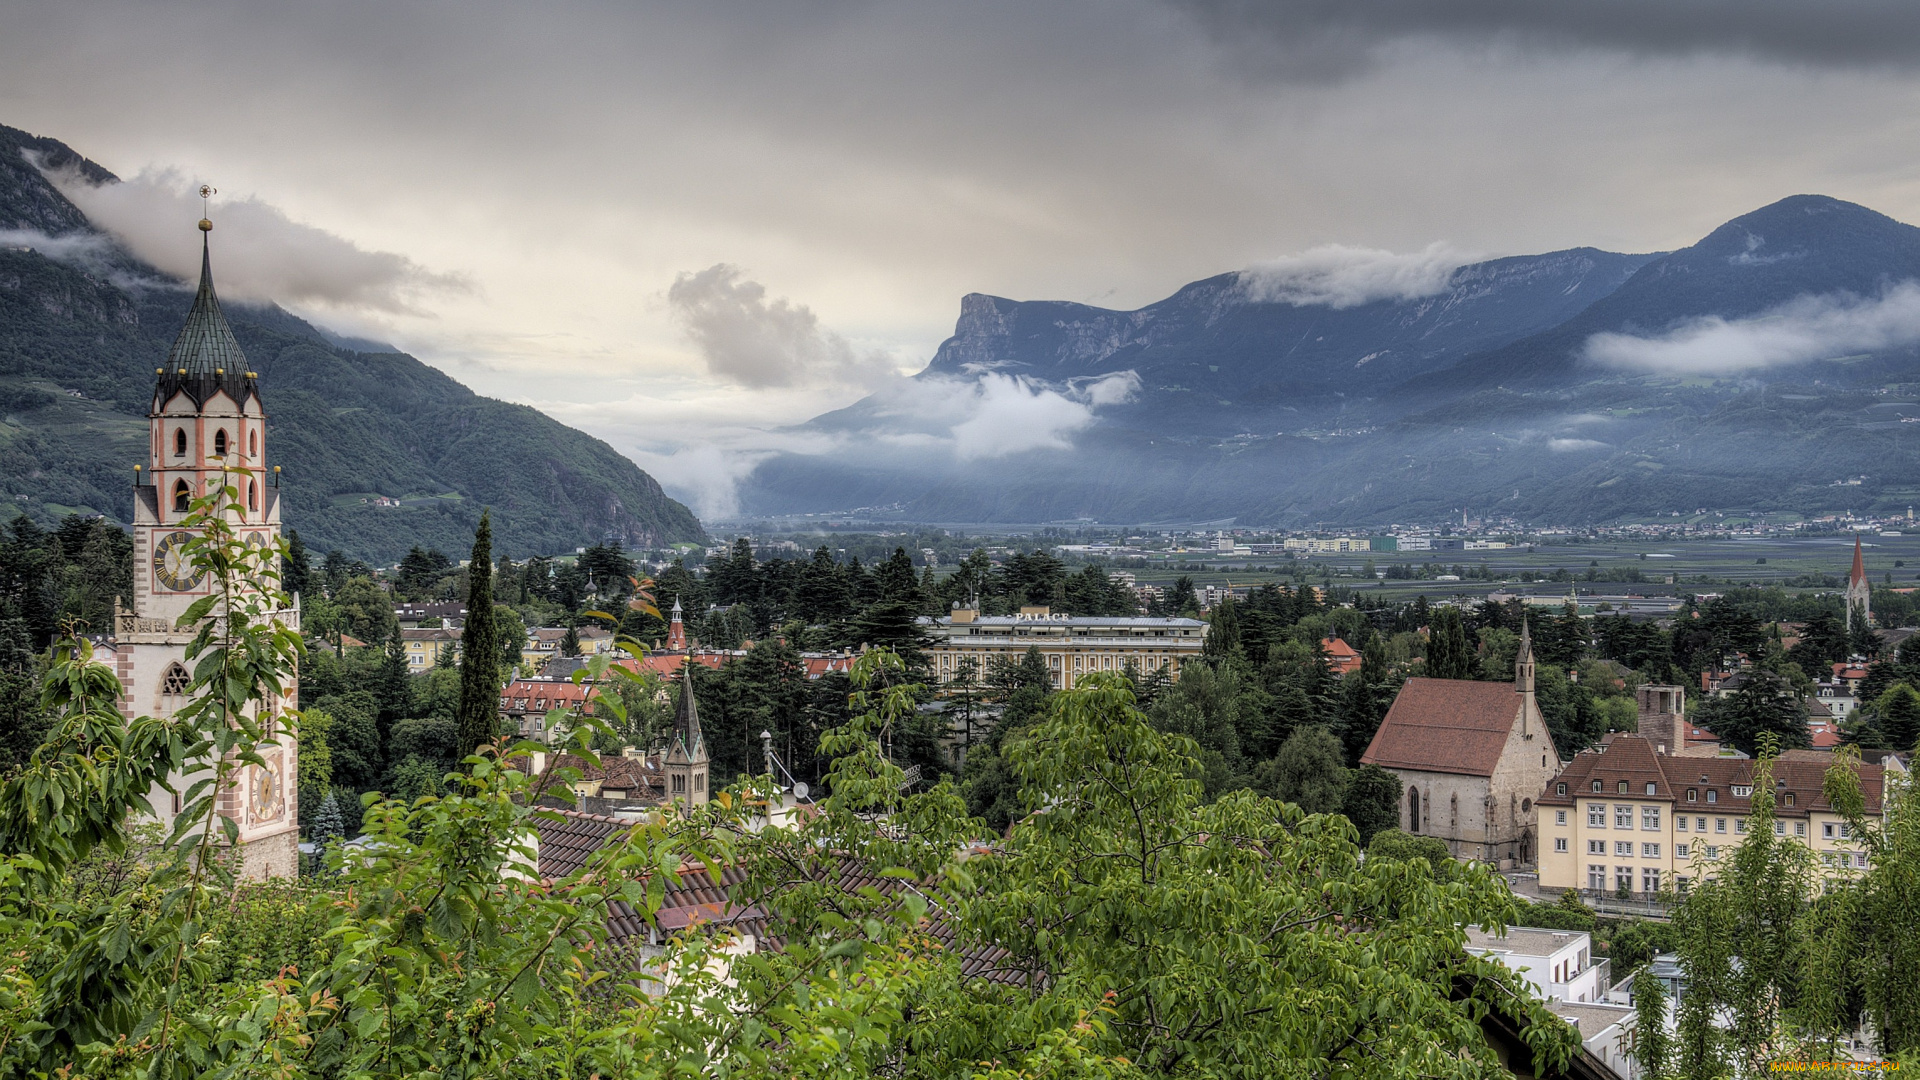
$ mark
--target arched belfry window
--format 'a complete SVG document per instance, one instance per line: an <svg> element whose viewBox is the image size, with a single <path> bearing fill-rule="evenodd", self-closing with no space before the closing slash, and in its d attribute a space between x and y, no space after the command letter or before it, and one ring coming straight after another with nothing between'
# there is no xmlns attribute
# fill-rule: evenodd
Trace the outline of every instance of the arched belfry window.
<svg viewBox="0 0 1920 1080"><path fill-rule="evenodd" d="M254 431L249 434L249 447L248 452L249 456L258 457L258 432Z"/></svg>
<svg viewBox="0 0 1920 1080"><path fill-rule="evenodd" d="M248 483L248 507L250 511L257 511L259 508L258 503L257 486L257 482L250 480Z"/></svg>
<svg viewBox="0 0 1920 1080"><path fill-rule="evenodd" d="M163 674L161 686L161 702L163 709L170 711L183 704L191 684L191 677L186 668L176 661L169 666Z"/></svg>
<svg viewBox="0 0 1920 1080"><path fill-rule="evenodd" d="M191 495L191 489L185 480L178 480L174 488L173 501L175 512L184 513L190 511Z"/></svg>
<svg viewBox="0 0 1920 1080"><path fill-rule="evenodd" d="M223 428L216 431L214 442L214 456L225 457L228 452L228 434Z"/></svg>
<svg viewBox="0 0 1920 1080"><path fill-rule="evenodd" d="M184 456L187 451L187 434L183 427L175 430L174 443L174 454L177 456Z"/></svg>

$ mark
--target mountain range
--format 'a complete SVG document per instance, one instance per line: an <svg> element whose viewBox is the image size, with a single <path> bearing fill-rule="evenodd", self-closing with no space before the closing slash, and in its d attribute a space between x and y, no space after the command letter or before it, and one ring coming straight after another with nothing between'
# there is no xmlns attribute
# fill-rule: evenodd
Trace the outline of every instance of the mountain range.
<svg viewBox="0 0 1920 1080"><path fill-rule="evenodd" d="M388 564L417 543L464 555L483 507L492 508L495 549L516 557L560 552L614 538L634 548L707 539L697 518L613 447L528 407L486 398L411 356L365 342L334 338L278 307L227 302L226 314L260 382L268 414L268 460L283 467L283 516L310 547ZM129 520L134 466L145 461L152 378L191 304L191 289L145 264L101 232L48 180L42 169L72 169L94 184L115 183L113 174L54 140L0 126L0 353L0 515L51 518L76 511Z"/></svg>
<svg viewBox="0 0 1920 1080"><path fill-rule="evenodd" d="M1086 417L1067 445L1005 455L873 450L916 446L885 395L815 419L808 429L835 436L835 450L777 455L760 464L740 491L747 512L774 515L865 507L919 522L1156 522L1236 519L1245 524L1379 524L1486 515L1575 524L1718 509L1739 511L1890 510L1920 499L1920 415L1920 230L1853 203L1803 194L1735 218L1687 248L1662 254L1620 254L1585 248L1466 264L1412 285L1362 264L1294 281L1285 269L1218 274L1135 311L967 295L955 330L915 380L958 387L1011 378L1028 393L1083 401ZM1102 380L1129 390L1097 402L1084 391Z"/></svg>

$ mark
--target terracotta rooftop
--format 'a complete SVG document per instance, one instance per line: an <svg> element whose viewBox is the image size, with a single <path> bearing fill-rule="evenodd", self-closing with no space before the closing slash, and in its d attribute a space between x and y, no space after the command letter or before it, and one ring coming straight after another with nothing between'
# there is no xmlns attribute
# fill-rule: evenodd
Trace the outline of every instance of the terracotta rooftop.
<svg viewBox="0 0 1920 1080"><path fill-rule="evenodd" d="M1580 797L1606 796L1670 802L1681 812L1747 813L1751 807L1751 796L1734 794L1734 787L1750 788L1756 762L1751 759L1657 755L1652 742L1638 734L1618 733L1608 736L1597 750L1582 751L1551 781L1537 803L1541 806L1571 806ZM1823 790L1825 775L1833 760L1830 752L1788 751L1773 763L1777 797L1775 811L1777 817L1804 817L1813 812L1832 812ZM1862 765L1858 769L1868 814L1880 813L1885 768L1879 765ZM1785 805L1788 792L1794 796L1792 805ZM1647 783L1656 785L1650 794Z"/></svg>
<svg viewBox="0 0 1920 1080"><path fill-rule="evenodd" d="M616 834L632 827L635 823L608 816L565 810L541 810L535 814L535 827L538 840L538 871L543 878L559 879L576 872L586 865L593 855Z"/></svg>
<svg viewBox="0 0 1920 1080"><path fill-rule="evenodd" d="M1407 679L1361 761L1385 768L1486 776L1492 775L1524 700L1512 683L1414 677Z"/></svg>
<svg viewBox="0 0 1920 1080"><path fill-rule="evenodd" d="M717 880L703 867L689 865L679 868L680 883L667 885L656 919L658 930L624 902L612 901L608 920L609 946L639 969L645 963L639 949L675 932L697 926L728 926L756 936L765 947L779 948L781 943L771 932L771 913L754 899L739 894L749 877L746 867L732 864L720 867ZM564 810L541 814L535 825L540 839L539 871L544 878L564 877L586 865L593 853L632 824L611 817ZM983 978L1011 985L1025 985L1026 973L1005 968L1006 951L996 946L962 946L958 950L962 977ZM832 883L852 894L868 887L892 894L912 885L896 877L882 876L849 856L829 862ZM936 910L926 924L927 933L949 948L955 947L957 929Z"/></svg>
<svg viewBox="0 0 1920 1080"><path fill-rule="evenodd" d="M1360 668L1363 659L1360 653L1347 643L1338 637L1329 636L1321 641L1321 648L1328 656L1332 670L1337 675L1345 675Z"/></svg>

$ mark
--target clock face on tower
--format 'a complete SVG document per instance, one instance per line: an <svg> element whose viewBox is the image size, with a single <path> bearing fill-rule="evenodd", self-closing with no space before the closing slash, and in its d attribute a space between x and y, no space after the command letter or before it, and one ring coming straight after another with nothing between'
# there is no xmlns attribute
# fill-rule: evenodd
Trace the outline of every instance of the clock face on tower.
<svg viewBox="0 0 1920 1080"><path fill-rule="evenodd" d="M254 821L270 821L280 817L284 809L284 778L280 759L274 755L264 768L256 767L253 786L251 816Z"/></svg>
<svg viewBox="0 0 1920 1080"><path fill-rule="evenodd" d="M181 592L188 591L199 585L202 575L190 562L185 547L192 538L192 533L183 530L168 533L161 537L156 546L153 559L156 580L167 589Z"/></svg>

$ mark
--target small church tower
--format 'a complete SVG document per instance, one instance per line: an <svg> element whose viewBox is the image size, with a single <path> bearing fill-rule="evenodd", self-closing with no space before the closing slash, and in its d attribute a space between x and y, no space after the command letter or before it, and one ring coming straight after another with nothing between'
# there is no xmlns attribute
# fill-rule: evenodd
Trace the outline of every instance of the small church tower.
<svg viewBox="0 0 1920 1080"><path fill-rule="evenodd" d="M151 401L149 463L133 492L134 589L132 610L115 612L116 666L124 714L169 717L185 705L192 680L185 652L200 628L178 621L216 586L184 556L191 533L179 527L195 500L226 484L238 488L240 508L230 522L239 538L256 547L272 547L280 532L279 488L268 484L265 463L266 420L256 380L222 312L213 287L208 240L213 223L202 218L203 256L200 283L187 319L157 376ZM219 812L238 824L243 874L254 878L294 876L298 869L295 741L282 731L277 746L262 748L263 764L240 768L218 802ZM157 790L149 800L165 824L181 811L179 800L168 792ZM299 629L297 597L293 608L272 615L284 625ZM277 699L262 703L273 714L292 703Z"/></svg>
<svg viewBox="0 0 1920 1080"><path fill-rule="evenodd" d="M678 596L676 596L671 611L671 618L667 643L668 651L682 652L687 650L687 642L683 618L683 610Z"/></svg>
<svg viewBox="0 0 1920 1080"><path fill-rule="evenodd" d="M1860 539L1857 534L1852 566L1845 595L1847 604L1849 629L1859 626L1871 626L1870 595L1870 585L1864 567L1862 547Z"/></svg>
<svg viewBox="0 0 1920 1080"><path fill-rule="evenodd" d="M692 666L691 660L682 668L680 701L676 711L672 739L663 763L668 785L669 800L692 806L705 804L708 800L709 759L697 713Z"/></svg>

